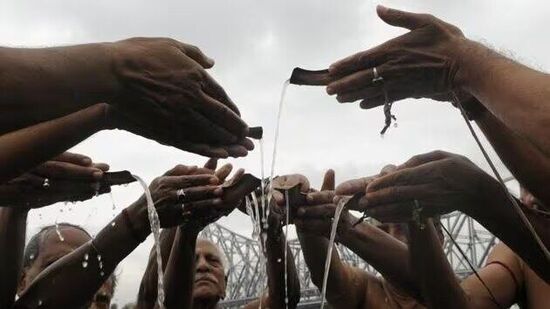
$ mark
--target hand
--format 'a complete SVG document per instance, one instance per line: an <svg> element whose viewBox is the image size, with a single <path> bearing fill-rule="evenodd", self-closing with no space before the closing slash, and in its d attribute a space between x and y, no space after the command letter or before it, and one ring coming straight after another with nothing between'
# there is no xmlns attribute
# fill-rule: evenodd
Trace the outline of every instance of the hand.
<svg viewBox="0 0 550 309"><path fill-rule="evenodd" d="M310 184L308 179L304 176L300 174L291 174L289 175L278 176L273 179L273 193L272 197L275 201L278 206L282 206L284 207L286 203L284 194L284 190L287 190L299 185L300 187L300 192L304 193L308 193L310 189Z"/></svg>
<svg viewBox="0 0 550 309"><path fill-rule="evenodd" d="M102 163L93 163L89 157L79 154L66 152L40 165L33 170L4 184L0 185L0 205L8 207L15 207L25 209L38 208L59 202L66 201L83 201L91 198L98 194L110 192L110 187L101 187L99 181L103 178L103 173L109 170L109 165Z"/></svg>
<svg viewBox="0 0 550 309"><path fill-rule="evenodd" d="M106 113L113 127L127 130L162 143L174 146L187 151L211 157L244 156L253 148L252 142L244 137L248 134L248 125L240 118L238 109L225 92L205 70L213 66L214 62L200 51L197 47L166 38L132 38L107 45L111 52L114 72L118 80L120 90Z"/></svg>
<svg viewBox="0 0 550 309"><path fill-rule="evenodd" d="M359 193L366 193L366 189L368 184L378 177L386 175L396 170L397 166L390 164L382 168L382 169L378 175L371 176L367 177L363 177L346 181L340 184L336 187L335 194L338 196L350 196Z"/></svg>
<svg viewBox="0 0 550 309"><path fill-rule="evenodd" d="M329 238L336 209L336 205L333 201L335 196L335 174L333 170L328 170L325 174L322 187L320 192L313 192L308 194L307 199L307 205L299 206L294 223L298 232L326 237ZM352 229L353 218L345 208L341 214L336 234L340 236Z"/></svg>
<svg viewBox="0 0 550 309"><path fill-rule="evenodd" d="M329 71L334 81L327 86L327 93L331 95L336 94L338 102L353 102L361 99L360 108L369 109L382 105L385 101L383 87L387 93L389 101L393 102L407 98L430 98L440 100L449 100L448 92L459 85L462 74L459 65L461 54L467 41L460 29L428 14L418 14L401 11L378 6L377 13L383 21L393 26L407 28L411 31L371 49L356 54L341 60L331 65ZM374 77L373 68L376 67L379 76L383 78L383 82L373 82Z"/></svg>
<svg viewBox="0 0 550 309"><path fill-rule="evenodd" d="M498 182L487 174L465 157L441 151L436 151L416 156L397 168L394 172L375 179L368 184L365 197L359 201L357 210L363 210L369 215L381 221L390 222L399 222L413 220L415 208L421 207L420 213L416 210L417 214L426 217L448 213L455 210L459 210L470 215L475 212L488 210L485 206L490 205L491 193L500 188Z"/></svg>

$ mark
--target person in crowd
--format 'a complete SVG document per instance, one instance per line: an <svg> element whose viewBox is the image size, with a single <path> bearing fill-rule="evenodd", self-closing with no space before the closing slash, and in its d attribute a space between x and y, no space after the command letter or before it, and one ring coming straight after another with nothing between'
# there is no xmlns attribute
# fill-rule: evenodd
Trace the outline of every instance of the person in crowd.
<svg viewBox="0 0 550 309"><path fill-rule="evenodd" d="M185 224L169 230L163 230L162 255L168 262L162 261L166 265L164 282L166 293L165 304L167 308L217 308L220 301L225 298L227 287L227 270L226 260L220 248L214 242L199 237L200 231L209 224L216 221L218 217L209 218L192 218ZM260 298L245 305L244 308L296 308L300 298L300 286L292 254L288 255L288 278L285 285L285 277L286 267L284 261L284 253L285 243L284 238L282 213L275 204L271 203L272 208L268 219L269 223L267 230L263 230L266 236L266 263L268 282L268 291L262 294ZM156 254L153 247L151 251L149 262L140 287L137 304L138 309L153 308L157 300L157 291ZM243 202L238 208L243 212L247 213ZM278 187L275 179L274 188ZM215 170L211 165L210 170Z"/></svg>
<svg viewBox="0 0 550 309"><path fill-rule="evenodd" d="M421 222L410 223L410 241L411 263L417 266L415 274L423 295L430 308L507 308L517 303L521 308L546 308L548 304L548 293L550 293L550 285L540 277L515 253L503 243L499 243L494 246L488 256L486 265L478 271L478 275L470 275L459 284L441 248L435 245L436 238L434 234L433 225L430 218L420 218ZM534 211L545 211L546 207L542 205L528 192L522 188L521 193L521 202Z"/></svg>
<svg viewBox="0 0 550 309"><path fill-rule="evenodd" d="M142 196L103 228L93 239L88 241L46 268L21 293L12 308L78 308L87 304L93 299L95 294L112 273L118 263L134 250L151 232L148 216L146 197ZM238 180L230 187L222 187L222 181L216 175L201 173L197 167L178 165L164 175L154 180L149 187L154 205L158 213L161 227L166 228L180 225L186 219L182 203L187 205L185 211L203 213L207 216L213 214L224 213L234 208L243 197L257 187L258 183L245 181L244 177ZM60 231L61 237L64 231ZM66 293L70 289L72 293Z"/></svg>
<svg viewBox="0 0 550 309"><path fill-rule="evenodd" d="M28 287L37 277L41 273L49 266L66 255L70 253L91 240L92 238L86 230L80 226L67 223L58 223L60 224L49 225L44 227L31 238L25 249L23 260L23 269L18 288L18 293L25 291ZM91 299L84 305L80 308L99 309L106 309L110 308L110 304L116 288L116 277L112 273ZM86 268L87 261L82 261L82 267Z"/></svg>
<svg viewBox="0 0 550 309"><path fill-rule="evenodd" d="M0 182L8 180L59 154L95 132L107 129L123 129L180 149L212 157L243 156L254 146L246 137L249 128L239 115L239 110L226 93L206 71L214 65L213 60L204 55L197 47L167 38L134 38L111 43L100 43L48 48L0 48L0 111L0 134L14 133L0 139L3 150L0 154ZM33 138L28 130L42 133ZM52 143L52 132L60 137ZM33 151L38 147L46 147L42 152ZM11 150L14 145L18 147L19 153Z"/></svg>
<svg viewBox="0 0 550 309"><path fill-rule="evenodd" d="M109 165L102 163L94 163L91 158L83 155L68 152L46 162L29 172L0 185L0 227L0 248L4 248L0 257L0 308L11 308L14 302L23 262L23 254L28 213L30 209L38 208L63 201L78 201L87 200L97 195L110 191L109 187L97 187L97 177L93 176L108 171Z"/></svg>

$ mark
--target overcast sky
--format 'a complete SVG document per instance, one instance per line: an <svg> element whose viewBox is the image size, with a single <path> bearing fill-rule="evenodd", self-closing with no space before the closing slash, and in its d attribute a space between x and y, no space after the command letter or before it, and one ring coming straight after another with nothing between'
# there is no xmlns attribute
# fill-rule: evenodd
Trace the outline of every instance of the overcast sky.
<svg viewBox="0 0 550 309"><path fill-rule="evenodd" d="M548 57L549 43L544 34L550 10L546 1L517 1L505 0L483 1L357 1L284 0L272 1L243 0L157 1L77 1L73 0L49 1L2 0L0 4L0 44L5 46L38 47L118 40L135 36L155 36L170 37L199 46L205 53L217 61L211 72L238 105L245 120L251 125L264 126L266 161L270 163L278 99L282 84L295 66L320 70L341 57L376 45L405 31L385 24L377 18L375 11L376 4L420 12L428 12L460 27L468 37L481 41L537 69L547 70L550 65ZM363 111L354 104L340 105L321 88L291 87L288 91L281 127L277 174L302 173L309 177L314 185L318 185L325 169L334 167L339 181L376 172L387 163L401 163L413 155L439 149L466 155L481 166L487 167L458 112L449 104L420 100L408 100L397 103L393 110L398 119L399 127L390 129L383 139L378 135L384 120L382 109ZM176 164L201 164L206 160L121 131L99 132L73 149L90 156L96 161L108 162L113 170L129 170L149 181ZM113 189L117 209L112 211L109 195L74 205L58 205L30 212L28 235L34 232L41 226L57 220L81 224L94 233L142 193L138 184ZM120 283L114 301L123 304L135 298L151 244L150 238L119 265ZM220 222L245 236L250 236L250 223L243 215L233 214ZM231 162L257 175L260 169L259 151L255 151L246 158ZM510 175L498 164L504 177Z"/></svg>

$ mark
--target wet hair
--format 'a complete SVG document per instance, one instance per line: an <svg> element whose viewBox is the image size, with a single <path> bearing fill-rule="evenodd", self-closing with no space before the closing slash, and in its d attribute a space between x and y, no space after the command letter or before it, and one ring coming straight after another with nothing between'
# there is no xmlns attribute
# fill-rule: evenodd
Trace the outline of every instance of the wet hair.
<svg viewBox="0 0 550 309"><path fill-rule="evenodd" d="M53 225L48 225L41 228L39 232L32 236L25 249L24 253L23 268L29 267L38 256L40 252L40 248L43 241L43 237L46 233L55 229L56 225L54 223ZM56 224L58 227L70 227L79 230L83 232L91 238L92 238L90 234L81 226L64 222Z"/></svg>

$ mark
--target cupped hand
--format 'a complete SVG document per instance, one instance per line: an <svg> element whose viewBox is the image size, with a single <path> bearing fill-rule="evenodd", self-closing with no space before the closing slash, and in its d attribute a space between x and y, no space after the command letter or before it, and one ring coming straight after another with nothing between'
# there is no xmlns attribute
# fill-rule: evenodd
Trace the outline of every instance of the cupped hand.
<svg viewBox="0 0 550 309"><path fill-rule="evenodd" d="M100 186L100 182L103 176L103 173L109 170L109 165L102 163L94 163L91 158L80 154L65 152L49 161L43 163L31 171L4 184L0 185L0 205L8 207L15 207L23 209L39 208L59 202L66 201L70 202L87 200L99 194L110 192L110 187Z"/></svg>
<svg viewBox="0 0 550 309"><path fill-rule="evenodd" d="M459 86L462 73L459 65L466 39L460 29L454 26L427 14L416 14L378 6L377 11L379 17L385 22L390 25L409 29L409 32L386 42L378 46L343 59L331 65L329 71L334 81L327 85L327 94L336 95L339 102L351 102L362 100L360 106L366 109L373 108L384 104L386 91L388 100L392 102L408 98L429 98L439 100L450 100L449 92ZM383 81L376 81L376 77L381 77ZM377 76L375 76L374 68L376 68Z"/></svg>
<svg viewBox="0 0 550 309"><path fill-rule="evenodd" d="M210 157L245 156L253 147L252 142L244 137L248 134L248 125L240 118L239 111L224 90L205 70L214 66L213 60L204 55L197 47L167 38L133 38L109 44L113 65L113 70L118 82L118 94L110 100L111 105L106 114L112 127L120 128L177 148Z"/></svg>
<svg viewBox="0 0 550 309"><path fill-rule="evenodd" d="M296 217L294 221L297 231L301 233L317 235L318 236L329 237L337 206L334 202L335 194L335 174L333 170L328 170L324 176L323 184L319 192L312 192L307 195L307 205L300 206L297 211ZM341 235L353 228L352 224L353 218L345 208L341 213L337 230L337 235Z"/></svg>
<svg viewBox="0 0 550 309"><path fill-rule="evenodd" d="M441 151L435 151L415 156L402 165L397 167L394 172L375 179L368 184L365 197L358 204L358 210L366 211L366 214L381 221L390 222L400 222L412 220L417 215L428 217L448 213L457 209L470 215L476 212L489 211L488 207L491 198L489 195L496 190L500 190L498 182L465 157L458 155Z"/></svg>

